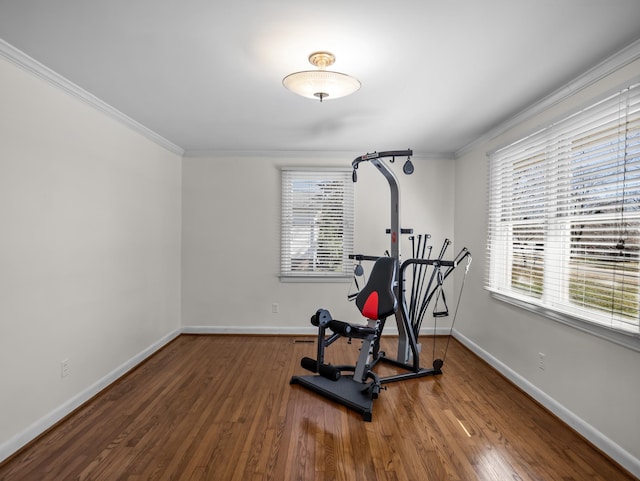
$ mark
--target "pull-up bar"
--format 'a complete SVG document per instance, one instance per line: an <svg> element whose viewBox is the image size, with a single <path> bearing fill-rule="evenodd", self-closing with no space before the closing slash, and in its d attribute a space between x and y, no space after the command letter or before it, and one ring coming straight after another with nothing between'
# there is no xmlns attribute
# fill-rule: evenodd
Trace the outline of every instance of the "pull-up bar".
<svg viewBox="0 0 640 481"><path fill-rule="evenodd" d="M360 162L387 157L392 157L391 163L395 162L395 157L408 157L403 167L403 172L408 175L412 174L414 169L410 159L414 152L410 149L402 150L388 151L368 153L358 157L352 162L353 172L352 178L355 183L357 180L356 170Z"/></svg>

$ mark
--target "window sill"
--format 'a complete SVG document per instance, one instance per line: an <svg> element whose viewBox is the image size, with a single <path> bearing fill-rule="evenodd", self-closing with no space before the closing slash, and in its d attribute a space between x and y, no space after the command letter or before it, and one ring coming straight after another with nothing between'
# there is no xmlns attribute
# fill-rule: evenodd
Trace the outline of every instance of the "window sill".
<svg viewBox="0 0 640 481"><path fill-rule="evenodd" d="M284 275L280 274L278 276L281 283L348 283L352 282L352 276L324 276L302 275Z"/></svg>
<svg viewBox="0 0 640 481"><path fill-rule="evenodd" d="M617 344L640 353L640 334L627 333L602 326L547 308L532 304L525 301L492 291L489 291L491 296L495 299L515 306L556 321Z"/></svg>

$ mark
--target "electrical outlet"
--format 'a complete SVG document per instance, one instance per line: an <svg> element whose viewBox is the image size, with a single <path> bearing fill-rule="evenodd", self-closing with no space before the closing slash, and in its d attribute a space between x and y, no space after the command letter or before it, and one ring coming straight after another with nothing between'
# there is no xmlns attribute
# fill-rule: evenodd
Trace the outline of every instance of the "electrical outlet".
<svg viewBox="0 0 640 481"><path fill-rule="evenodd" d="M538 355L538 367L540 370L544 370L545 368L545 354L541 352L539 352Z"/></svg>
<svg viewBox="0 0 640 481"><path fill-rule="evenodd" d="M272 313L276 314L279 313L279 304L277 303L272 303Z"/></svg>
<svg viewBox="0 0 640 481"><path fill-rule="evenodd" d="M70 366L69 359L65 359L61 361L61 376L62 378L67 377L70 373Z"/></svg>

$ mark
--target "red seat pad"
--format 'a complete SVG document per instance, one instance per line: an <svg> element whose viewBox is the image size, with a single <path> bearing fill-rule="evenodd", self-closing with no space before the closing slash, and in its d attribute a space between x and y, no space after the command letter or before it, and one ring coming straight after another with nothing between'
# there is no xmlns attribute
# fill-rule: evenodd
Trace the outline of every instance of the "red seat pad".
<svg viewBox="0 0 640 481"><path fill-rule="evenodd" d="M362 309L362 314L369 319L378 319L378 308L379 306L378 299L379 301L378 294L376 291L373 291L366 300Z"/></svg>
<svg viewBox="0 0 640 481"><path fill-rule="evenodd" d="M398 305L394 290L396 282L397 260L390 257L379 257L375 263L368 281L364 288L361 290L356 299L356 304L362 314L368 319L377 320L383 319L395 313Z"/></svg>

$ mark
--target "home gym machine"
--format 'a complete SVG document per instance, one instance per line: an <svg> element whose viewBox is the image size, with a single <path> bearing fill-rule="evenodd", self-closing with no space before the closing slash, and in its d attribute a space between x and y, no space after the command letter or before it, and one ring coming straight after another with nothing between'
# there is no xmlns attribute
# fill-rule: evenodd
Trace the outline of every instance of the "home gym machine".
<svg viewBox="0 0 640 481"><path fill-rule="evenodd" d="M418 342L422 321L430 303L434 303L433 311L434 321L449 314L443 287L444 280L466 259L465 278L471 262L470 252L464 247L453 260L445 260L444 255L451 242L446 239L437 258L431 258L431 246L427 248L428 234L413 236L413 230L400 228L399 188L396 176L382 158L390 158L393 164L396 157L407 157L402 171L409 176L415 170L411 162L412 150L367 153L352 160L352 181L357 182L357 169L362 162L371 162L388 180L391 196L391 224L387 232L390 236L390 249L384 257L357 254L348 256L358 262L355 274L362 274L361 261L374 261L369 278L362 290L351 296L360 312L367 320L366 326L333 319L328 309L318 309L311 318L311 324L318 328L316 360L305 356L301 361L301 366L315 375L292 376L290 384L298 384L360 413L364 421L371 421L373 402L378 396L383 385L387 383L441 374L448 345L448 340L442 358L435 357L435 328L432 366L426 369L420 366L421 346ZM342 337L362 340L360 353L355 365L334 365L325 362L325 349ZM386 320L390 316L395 316L398 332L398 345L395 358L380 350L380 340ZM411 234L412 258L401 263L400 246L400 234ZM404 371L385 377L380 376L372 370L379 362L385 362ZM464 283L463 278L449 334L449 339L455 321ZM407 290L411 293L407 304Z"/></svg>

